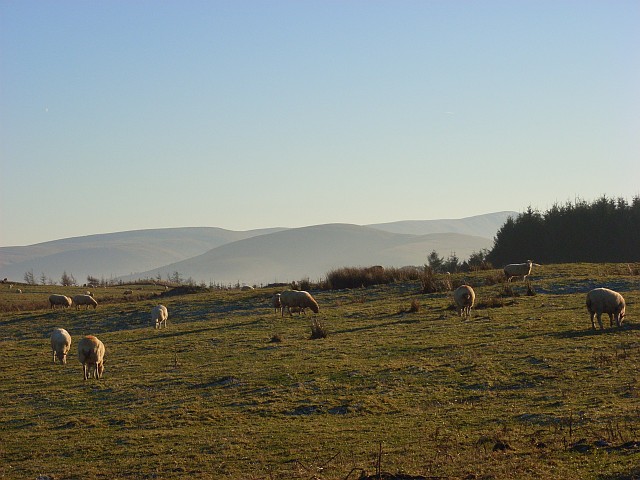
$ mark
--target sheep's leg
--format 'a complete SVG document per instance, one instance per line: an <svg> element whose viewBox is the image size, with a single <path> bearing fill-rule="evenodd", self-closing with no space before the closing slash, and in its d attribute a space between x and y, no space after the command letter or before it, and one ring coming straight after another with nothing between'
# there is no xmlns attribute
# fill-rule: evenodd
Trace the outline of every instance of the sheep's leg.
<svg viewBox="0 0 640 480"><path fill-rule="evenodd" d="M597 313L597 318L600 328L600 330L602 330L604 329L603 324L601 318L602 311Z"/></svg>
<svg viewBox="0 0 640 480"><path fill-rule="evenodd" d="M86 363L83 363L83 372L84 380L87 380L88 378L88 369Z"/></svg>
<svg viewBox="0 0 640 480"><path fill-rule="evenodd" d="M53 362L55 365L56 361L56 352L54 349L53 354Z"/></svg>
<svg viewBox="0 0 640 480"><path fill-rule="evenodd" d="M613 315L612 313L608 313L608 314L610 321L610 326L612 329L613 325Z"/></svg>

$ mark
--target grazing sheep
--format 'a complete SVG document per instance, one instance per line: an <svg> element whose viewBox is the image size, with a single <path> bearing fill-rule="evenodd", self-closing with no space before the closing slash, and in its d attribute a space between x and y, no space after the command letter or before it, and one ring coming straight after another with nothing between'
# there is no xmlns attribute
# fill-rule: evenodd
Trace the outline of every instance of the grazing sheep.
<svg viewBox="0 0 640 480"><path fill-rule="evenodd" d="M101 378L104 370L104 359L105 349L104 345L99 339L91 335L89 335L82 338L78 344L78 358L83 367L83 374L85 380L89 379L92 375L96 378Z"/></svg>
<svg viewBox="0 0 640 480"><path fill-rule="evenodd" d="M80 305L85 305L87 310L91 305L95 309L97 306L97 302L92 296L88 295L75 295L72 300L75 305L77 310Z"/></svg>
<svg viewBox="0 0 640 480"><path fill-rule="evenodd" d="M301 309L301 311L306 308L310 308L315 313L319 313L319 306L315 300L307 291L288 290L280 293L280 299L282 307L282 316L284 316L284 311L286 307L290 315L292 315L291 307L297 307Z"/></svg>
<svg viewBox="0 0 640 480"><path fill-rule="evenodd" d="M64 295L54 294L49 296L50 308L55 308L55 306L60 306L63 308L69 308L72 304L72 299Z"/></svg>
<svg viewBox="0 0 640 480"><path fill-rule="evenodd" d="M274 308L274 313L276 313L276 315L278 311L281 311L282 307L280 295L281 294L277 293L275 294L274 294L271 300L273 308Z"/></svg>
<svg viewBox="0 0 640 480"><path fill-rule="evenodd" d="M23 292L21 291L23 290L18 288L17 291L18 294L22 294Z"/></svg>
<svg viewBox="0 0 640 480"><path fill-rule="evenodd" d="M594 321L594 316L596 316L601 330L603 330L603 324L601 318L602 313L608 313L610 320L610 326L613 327L614 318L618 328L622 325L625 314L625 301L622 295L612 290L605 288L596 288L587 293L586 305L590 315L592 329L596 329Z"/></svg>
<svg viewBox="0 0 640 480"><path fill-rule="evenodd" d="M157 305L152 309L151 316L151 321L155 324L155 328L157 329L161 328L164 322L165 329L167 326L168 312L167 308L163 305Z"/></svg>
<svg viewBox="0 0 640 480"><path fill-rule="evenodd" d="M70 334L64 329L60 328L55 328L52 333L50 338L51 346L53 353L53 363L56 364L56 357L62 364L66 364L66 358L72 342Z"/></svg>
<svg viewBox="0 0 640 480"><path fill-rule="evenodd" d="M471 317L471 308L473 307L475 299L475 293L472 287L466 285L462 285L454 291L454 299L456 306L457 314L463 317Z"/></svg>
<svg viewBox="0 0 640 480"><path fill-rule="evenodd" d="M529 260L527 262L519 264L509 264L504 267L504 273L506 277L509 283L513 277L518 277L523 276L523 282L531 272L533 265L538 265Z"/></svg>
<svg viewBox="0 0 640 480"><path fill-rule="evenodd" d="M241 287L241 291L250 291L254 290L254 287L249 285L244 285Z"/></svg>
<svg viewBox="0 0 640 480"><path fill-rule="evenodd" d="M124 295L130 295L134 292L130 289L128 289L124 291L123 294Z"/></svg>

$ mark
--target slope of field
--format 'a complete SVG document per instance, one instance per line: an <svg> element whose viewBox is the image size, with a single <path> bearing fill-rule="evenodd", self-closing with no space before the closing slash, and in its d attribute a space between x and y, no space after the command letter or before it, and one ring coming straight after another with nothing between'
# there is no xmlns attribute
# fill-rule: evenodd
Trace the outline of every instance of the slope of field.
<svg viewBox="0 0 640 480"><path fill-rule="evenodd" d="M536 296L526 296L522 282L512 284L512 295L505 296L504 284L492 284L497 272L482 272L452 279L474 285L478 303L469 321L458 318L452 309L450 293L423 295L417 282L343 291L313 292L320 305L319 319L329 332L327 338L310 340L311 315L282 318L267 305L274 288L251 291L206 291L192 295L161 297L158 286L141 286L134 298L122 296L125 287L95 291L100 304L96 310L25 309L53 291L67 293L62 287L26 287L22 295L0 285L0 311L9 303L22 312L0 312L0 398L0 478L110 479L145 478L182 479L353 479L383 471L430 478L465 479L634 479L640 477L640 381L639 265L543 265L531 277ZM73 337L72 353L82 334L95 334L107 345L104 378L84 382L81 367L72 354L66 366L52 364L48 336L54 327L65 327ZM627 298L628 318L623 328L592 332L584 303L584 291L594 285L615 287ZM169 328L153 330L148 313L159 301L168 306Z"/></svg>

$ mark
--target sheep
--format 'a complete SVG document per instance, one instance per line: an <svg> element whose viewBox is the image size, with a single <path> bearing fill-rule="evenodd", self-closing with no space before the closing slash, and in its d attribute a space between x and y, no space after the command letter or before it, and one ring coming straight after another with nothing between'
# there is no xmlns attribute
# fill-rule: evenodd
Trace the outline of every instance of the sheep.
<svg viewBox="0 0 640 480"><path fill-rule="evenodd" d="M309 307L314 313L319 313L319 306L315 300L307 291L288 290L281 293L280 297L282 308L282 316L284 316L284 311L286 307L290 315L292 315L291 308L296 306L302 310Z"/></svg>
<svg viewBox="0 0 640 480"><path fill-rule="evenodd" d="M586 305L589 312L593 331L596 329L593 316L596 316L601 330L603 330L603 324L601 318L602 313L608 313L610 320L610 327L613 327L614 318L618 328L622 325L625 314L626 305L623 296L617 292L606 288L597 288L588 292L586 299Z"/></svg>
<svg viewBox="0 0 640 480"><path fill-rule="evenodd" d="M64 329L60 328L55 328L51 334L50 340L53 353L53 363L56 364L56 357L62 364L66 364L66 358L72 342L70 334Z"/></svg>
<svg viewBox="0 0 640 480"><path fill-rule="evenodd" d="M84 380L88 380L92 375L98 379L102 377L104 370L104 362L105 346L99 339L91 335L89 335L82 338L78 344L78 358L83 367Z"/></svg>
<svg viewBox="0 0 640 480"><path fill-rule="evenodd" d="M471 317L471 308L473 307L475 299L475 293L472 287L466 285L462 285L455 290L453 295L456 306L456 310L459 316L464 317Z"/></svg>
<svg viewBox="0 0 640 480"><path fill-rule="evenodd" d="M133 291L130 289L128 289L123 292L123 295L132 295Z"/></svg>
<svg viewBox="0 0 640 480"><path fill-rule="evenodd" d="M511 282L512 277L518 277L522 276L524 281L531 272L533 265L537 265L532 262L531 260L527 260L527 262L519 264L509 264L504 266L503 270L508 282Z"/></svg>
<svg viewBox="0 0 640 480"><path fill-rule="evenodd" d="M151 316L151 321L155 324L155 328L157 329L161 328L164 322L165 329L167 326L168 312L167 308L163 305L157 305L152 309Z"/></svg>
<svg viewBox="0 0 640 480"><path fill-rule="evenodd" d="M55 308L55 306L60 306L63 308L69 308L72 304L72 299L68 296L56 294L49 295L50 308Z"/></svg>
<svg viewBox="0 0 640 480"><path fill-rule="evenodd" d="M241 291L250 291L254 290L254 287L249 285L244 285L241 287Z"/></svg>
<svg viewBox="0 0 640 480"><path fill-rule="evenodd" d="M272 305L274 309L274 313L277 314L277 312L282 310L281 297L280 293L277 293L272 296L271 301Z"/></svg>
<svg viewBox="0 0 640 480"><path fill-rule="evenodd" d="M86 295L76 295L72 298L73 304L75 304L77 310L80 305L85 305L87 310L91 305L95 310L97 307L97 302L92 296Z"/></svg>
<svg viewBox="0 0 640 480"><path fill-rule="evenodd" d="M17 291L18 294L22 294L22 292L23 294L22 289L18 288Z"/></svg>

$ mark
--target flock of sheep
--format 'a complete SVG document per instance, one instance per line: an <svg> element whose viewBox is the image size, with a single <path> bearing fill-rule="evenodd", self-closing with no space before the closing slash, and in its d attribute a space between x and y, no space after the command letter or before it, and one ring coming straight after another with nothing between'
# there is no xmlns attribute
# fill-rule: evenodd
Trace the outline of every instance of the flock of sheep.
<svg viewBox="0 0 640 480"><path fill-rule="evenodd" d="M586 304L590 317L592 329L596 329L594 319L597 317L600 329L604 329L601 317L603 313L608 314L610 321L610 326L613 327L615 321L615 326L620 327L624 319L626 307L625 300L621 294L612 290L605 288L596 288L588 292L586 299ZM471 286L463 285L454 290L454 301L458 315L469 317L470 313L475 301L475 293ZM538 265L529 260L527 262L519 264L509 264L504 267L504 273L509 283L515 277L523 277L523 281L530 274L533 265Z"/></svg>
<svg viewBox="0 0 640 480"><path fill-rule="evenodd" d="M621 327L625 314L625 300L621 294L606 288L597 288L587 292L586 305L590 315L592 329L596 329L594 318L597 318L600 329L604 329L601 317L604 312L609 316L611 326ZM104 370L104 344L95 336L87 335L78 342L78 358L83 367L83 373L85 381L91 377L101 378ZM284 316L286 310L291 315L295 313L304 313L307 308L316 313L320 312L318 303L308 291L288 290L273 295L271 301L275 312ZM462 285L452 292L457 314L462 317L470 317L476 298L473 288L468 285ZM71 337L67 331L61 328L55 328L50 337L54 363L58 360L64 364L71 345ZM62 295L50 295L49 300L52 309L58 306L67 308L74 304L78 307L82 305L97 307L97 302L88 291L85 295L77 295L72 298ZM530 273L534 263L530 261L520 264L510 264L504 267L504 272L508 282L515 277L523 277L523 281ZM151 321L157 329L167 327L168 311L164 305L156 305L151 312Z"/></svg>
<svg viewBox="0 0 640 480"><path fill-rule="evenodd" d="M102 341L92 335L86 335L78 342L78 358L83 367L83 374L85 381L92 377L100 379L104 371L104 361L105 347ZM62 328L55 328L51 334L50 339L51 346L53 353L53 363L55 364L57 360L66 365L67 355L70 349L72 340L68 331ZM52 308L56 305L69 307L73 304L80 305L90 305L97 306L97 302L89 295L74 296L72 299L63 295L51 295L49 299ZM156 305L151 312L151 321L155 326L156 329L167 327L168 311L164 305ZM75 301L77 297L87 297L92 298L93 302L84 303Z"/></svg>

